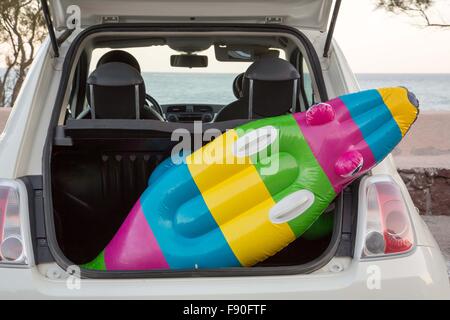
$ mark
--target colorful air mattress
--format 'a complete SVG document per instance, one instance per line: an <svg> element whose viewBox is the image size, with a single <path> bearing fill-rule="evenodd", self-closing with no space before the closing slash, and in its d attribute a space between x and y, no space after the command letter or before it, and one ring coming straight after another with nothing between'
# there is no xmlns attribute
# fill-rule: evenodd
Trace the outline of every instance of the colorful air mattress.
<svg viewBox="0 0 450 320"><path fill-rule="evenodd" d="M413 94L402 88L389 88L346 95L312 107L306 112L253 121L229 131L185 158L183 163L175 164L169 159L162 163L151 176L148 187L137 202L118 232L102 253L93 261L83 267L90 269L110 270L196 269L251 266L277 253L308 230L343 188L384 159L402 139L418 115L418 103Z"/></svg>

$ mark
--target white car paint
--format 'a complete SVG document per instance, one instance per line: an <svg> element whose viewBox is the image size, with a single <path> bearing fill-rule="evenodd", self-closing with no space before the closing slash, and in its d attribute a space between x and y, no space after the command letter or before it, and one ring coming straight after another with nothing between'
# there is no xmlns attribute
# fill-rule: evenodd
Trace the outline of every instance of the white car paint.
<svg viewBox="0 0 450 320"><path fill-rule="evenodd" d="M438 248L419 246L413 254L399 259L391 259L373 262L364 262L356 260L336 258L321 270L309 275L274 276L266 277L152 279L120 280L80 280L64 276L63 272L55 266L42 266L38 268L22 269L3 269L0 274L1 279L12 279L0 282L0 299L15 298L76 298L93 299L97 298L120 299L221 299L229 300L242 299L391 299L399 298L420 299L448 299L448 279L440 264L442 257Z"/></svg>
<svg viewBox="0 0 450 320"><path fill-rule="evenodd" d="M69 276L55 264L43 264L36 266L31 259L29 268L0 268L0 299L17 298L149 298L158 299L173 298L196 299L296 299L403 298L450 298L450 292L445 262L434 239L418 214L405 186L397 172L392 157L389 157L373 170L373 174L390 175L400 186L409 208L416 236L416 248L408 255L375 260L365 260L358 258L333 258L325 267L310 274L283 276L243 277L115 280L80 280ZM0 141L0 179L16 179L23 176L42 175L42 155L50 119L62 73L62 64L70 42L62 45L59 58L53 58L50 44L47 40L38 53ZM356 79L337 44L333 42L330 58L321 58L323 73L330 97L359 90ZM319 54L323 51L326 35L318 31L304 30ZM28 217L28 210L24 209L21 213L26 224L24 229L29 257L31 257L31 239ZM21 184L21 200L27 209L26 192ZM363 237L358 234L356 246L361 248Z"/></svg>
<svg viewBox="0 0 450 320"><path fill-rule="evenodd" d="M200 22L218 22L218 20L237 23L242 22L270 22L274 21L297 27L325 31L327 27L329 17L332 7L333 0L216 0L95 0L50 0L50 5L54 19L55 29L60 30L67 28L67 17L69 13L73 17L80 14L81 19L75 23L84 28L107 21L111 21L123 23L128 22L189 22L193 18Z"/></svg>

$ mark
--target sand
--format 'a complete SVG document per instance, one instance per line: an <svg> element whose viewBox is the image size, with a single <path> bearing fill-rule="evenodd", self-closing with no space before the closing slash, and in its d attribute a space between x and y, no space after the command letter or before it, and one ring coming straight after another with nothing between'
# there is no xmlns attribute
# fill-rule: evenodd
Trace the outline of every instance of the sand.
<svg viewBox="0 0 450 320"><path fill-rule="evenodd" d="M393 152L398 167L402 169L419 168L445 168L450 169L450 112L422 112L414 125L400 144Z"/></svg>

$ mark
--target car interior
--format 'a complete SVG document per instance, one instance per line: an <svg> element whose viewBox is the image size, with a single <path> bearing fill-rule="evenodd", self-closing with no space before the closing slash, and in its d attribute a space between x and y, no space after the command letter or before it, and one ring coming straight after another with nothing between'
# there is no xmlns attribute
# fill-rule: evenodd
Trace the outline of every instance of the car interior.
<svg viewBox="0 0 450 320"><path fill-rule="evenodd" d="M147 185L149 177L158 164L168 157L175 143L170 134L178 127L192 128L194 122L201 122L203 130L217 127L221 132L252 120L303 111L318 101L313 79L308 70L309 63L298 44L284 36L200 36L178 37L126 37L100 36L89 41L81 51L69 91L68 103L58 130L64 132L56 135L52 149L51 164L52 193L55 228L58 244L67 259L76 264L84 264L96 257L112 238ZM300 238L276 255L258 265L262 267L291 266L307 263L320 256L330 245L331 234L324 238L311 240ZM155 69L164 63L170 66L166 73L154 72L143 66L148 64L144 59L152 59L151 50L165 50L173 55L162 56ZM234 72L221 76L209 71L209 65ZM158 94L158 80L169 77ZM206 73L204 82L195 88L196 79ZM328 211L331 215L339 206L332 205ZM217 92L205 92L208 85ZM169 93L169 98L161 95L162 90ZM207 99L200 102L194 99L198 96ZM137 56L132 53L137 51L141 53ZM195 79L190 83L184 79Z"/></svg>
<svg viewBox="0 0 450 320"><path fill-rule="evenodd" d="M74 80L74 89L71 94L72 100L67 109L67 119L144 119L174 122L186 122L201 121L207 123L241 119L262 118L305 110L315 102L315 96L306 61L297 47L286 38L256 37L246 39L241 37L199 38L175 38L141 40L133 46L131 40L123 41L123 48L118 41L99 41L96 48L86 49L78 67L78 76ZM232 75L234 79L227 84L228 88L219 87L234 95L225 103L215 102L212 96L208 104L189 101L174 104L160 103L152 94L153 83L144 80L145 75L150 74L151 70L142 71L141 64L129 50L135 48L141 48L148 45L150 56L152 47L166 47L176 54L165 57L171 64L166 73L191 71L195 74L206 75L213 73L209 69L208 60L215 60L216 65L221 65L221 72L226 72L229 65L241 65L241 72ZM297 79L283 79L282 75L275 73L282 67L296 69L299 74ZM251 66L254 73L263 71L265 75L264 79L253 79L253 85L250 89L250 65L259 60L258 66ZM100 57L97 63L90 67L93 50L107 48L107 52ZM250 92L254 107L249 115ZM296 105L292 106L292 95L296 95ZM208 57L206 53L214 55Z"/></svg>

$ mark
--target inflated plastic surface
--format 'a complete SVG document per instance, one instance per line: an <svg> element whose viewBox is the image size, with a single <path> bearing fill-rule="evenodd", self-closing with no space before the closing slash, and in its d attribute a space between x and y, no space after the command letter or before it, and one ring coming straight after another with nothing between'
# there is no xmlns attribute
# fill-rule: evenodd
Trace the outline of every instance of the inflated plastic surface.
<svg viewBox="0 0 450 320"><path fill-rule="evenodd" d="M417 117L418 105L405 88L389 88L346 95L312 107L306 112L254 121L229 131L187 157L182 164L173 164L169 158L155 170L149 181L149 186L138 201L114 238L94 261L84 266L89 269L112 270L188 269L251 266L275 254L308 230L344 187L369 170L386 157L400 141Z"/></svg>

